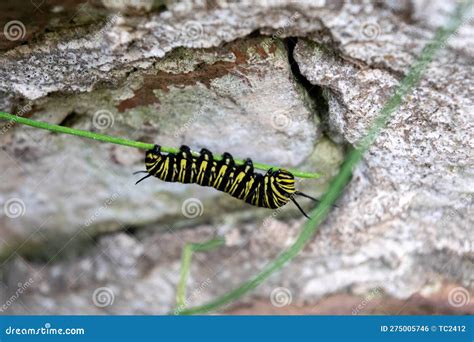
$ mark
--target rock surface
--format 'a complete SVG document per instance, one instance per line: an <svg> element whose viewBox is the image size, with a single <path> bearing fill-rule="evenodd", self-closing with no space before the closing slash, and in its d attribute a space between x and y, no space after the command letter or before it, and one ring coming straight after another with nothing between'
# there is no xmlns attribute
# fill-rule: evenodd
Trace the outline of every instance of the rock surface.
<svg viewBox="0 0 474 342"><path fill-rule="evenodd" d="M6 45L0 64L1 109L40 120L172 146L187 143L196 150L204 146L219 153L226 151L261 162L321 171L326 177L299 184L305 192L321 195L340 164L346 146L356 144L438 25L444 24L454 7L441 1L364 4L277 0L257 3L219 1L211 5L185 1L156 8L144 0L142 8L115 8L114 2L51 10L49 21L24 25L49 29L53 33L27 35L28 45ZM231 289L253 275L294 241L304 220L293 207L276 213L255 209L209 189L152 181L136 187L130 173L141 167L143 152L6 124L2 129L0 167L5 181L0 184L0 203L4 209L0 218L2 269L0 287L0 311L19 313L75 313L160 314L174 309L181 254L185 242L201 242L219 233L225 237L226 245L214 251L194 255L187 301L189 305L201 304ZM348 292L372 301L371 293L405 299L416 293L429 298L447 283L457 284L445 296L453 309L471 305L474 268L473 218L474 164L472 151L473 21L467 23L450 41L359 166L340 201L314 239L291 265L273 276L243 301L267 300L275 307L316 302L326 295ZM77 13L69 27L58 29L54 13ZM120 10L121 14L110 14L110 9Z"/></svg>
<svg viewBox="0 0 474 342"><path fill-rule="evenodd" d="M302 164L313 152L321 137L318 117L313 114L314 107L305 90L292 76L286 49L282 41L257 38L232 43L220 48L208 50L176 50L147 70L130 74L117 88L97 90L74 96L51 96L35 105L34 117L75 127L170 146L186 144L196 150L205 147L217 153L229 152L235 156L250 157L255 161L292 166ZM61 239L84 230L91 234L151 223L172 215L179 220L186 219L180 209L187 198L199 198L208 217L226 210L220 205L211 205L217 196L230 207L235 205L241 210L252 210L250 206L206 188L153 181L135 186L132 172L143 168L144 152L125 147L111 146L21 127L7 131L2 137L5 157L1 160L5 175L13 180L1 185L3 202L16 197L26 213L18 217L10 217L8 209L1 218L6 237L5 242L13 247L26 241L35 242L60 235ZM315 169L317 165L308 163L307 168ZM332 163L332 171L337 169L337 163ZM318 160L329 159L333 157L329 155Z"/></svg>

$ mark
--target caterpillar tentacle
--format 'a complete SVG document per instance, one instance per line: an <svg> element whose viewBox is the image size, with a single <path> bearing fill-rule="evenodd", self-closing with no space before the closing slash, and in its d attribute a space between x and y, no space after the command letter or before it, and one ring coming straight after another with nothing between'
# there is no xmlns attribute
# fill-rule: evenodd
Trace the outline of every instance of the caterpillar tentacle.
<svg viewBox="0 0 474 342"><path fill-rule="evenodd" d="M296 201L294 198L291 198L291 199L297 207L306 218L310 219L310 218L304 211Z"/></svg>
<svg viewBox="0 0 474 342"><path fill-rule="evenodd" d="M137 181L135 184L136 185L147 178L153 176L150 174L147 175Z"/></svg>
<svg viewBox="0 0 474 342"><path fill-rule="evenodd" d="M297 191L296 190L295 195L299 195L300 196L305 197L312 200L316 202L320 202L319 200L311 196L306 194L299 191Z"/></svg>
<svg viewBox="0 0 474 342"><path fill-rule="evenodd" d="M231 154L225 152L219 161L214 160L212 152L204 148L200 152L199 157L193 156L189 147L185 145L181 146L178 153L161 154L160 145L155 145L153 149L147 151L145 157L145 165L148 175L140 179L137 183L149 177L154 176L164 181L170 182L193 183L214 188L255 206L274 209L281 207L292 200L304 215L309 218L293 198L296 194L316 200L295 190L295 180L293 174L283 169L269 169L265 175L255 172L252 160L248 158L242 165L237 165Z"/></svg>

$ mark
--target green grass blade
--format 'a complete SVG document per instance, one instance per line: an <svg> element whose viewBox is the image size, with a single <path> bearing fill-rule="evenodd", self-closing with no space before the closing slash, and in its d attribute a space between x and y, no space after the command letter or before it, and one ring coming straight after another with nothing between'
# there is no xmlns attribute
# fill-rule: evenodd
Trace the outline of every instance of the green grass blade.
<svg viewBox="0 0 474 342"><path fill-rule="evenodd" d="M225 240L221 238L215 238L203 243L187 243L184 248L182 256L181 265L180 279L178 284L176 298L176 306L175 313L178 314L186 307L186 288L188 276L190 272L192 257L194 252L198 252L209 251L221 246L225 243Z"/></svg>

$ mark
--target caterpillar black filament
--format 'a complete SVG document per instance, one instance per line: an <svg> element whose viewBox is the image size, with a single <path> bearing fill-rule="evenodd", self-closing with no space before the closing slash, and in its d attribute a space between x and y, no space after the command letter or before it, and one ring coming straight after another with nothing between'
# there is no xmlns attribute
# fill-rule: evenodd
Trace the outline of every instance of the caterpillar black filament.
<svg viewBox="0 0 474 342"><path fill-rule="evenodd" d="M295 182L293 174L283 169L274 170L270 169L265 175L255 172L252 161L248 158L243 165L237 165L230 154L226 152L219 161L214 160L212 153L206 149L201 149L199 157L193 156L189 147L182 145L178 153L169 153L165 155L161 153L159 144L152 149L147 151L145 158L146 171L137 171L149 174L136 182L136 184L149 177L154 176L164 181L170 182L193 183L203 186L208 186L227 193L252 205L260 207L275 209L281 207L292 200L305 217L309 218L293 197L299 195L317 201L315 198L295 190Z"/></svg>

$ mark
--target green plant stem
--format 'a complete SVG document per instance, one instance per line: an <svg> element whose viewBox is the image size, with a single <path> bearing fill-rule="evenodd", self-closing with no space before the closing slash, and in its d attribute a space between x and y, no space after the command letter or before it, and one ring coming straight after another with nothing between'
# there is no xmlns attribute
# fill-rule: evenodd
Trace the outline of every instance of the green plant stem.
<svg viewBox="0 0 474 342"><path fill-rule="evenodd" d="M174 312L178 313L186 308L186 289L187 281L190 270L192 259L193 253L203 251L209 251L218 247L224 244L225 240L221 238L215 238L203 243L187 243L183 250L181 263L181 267L180 278L177 289L176 302L177 306Z"/></svg>
<svg viewBox="0 0 474 342"><path fill-rule="evenodd" d="M347 156L338 174L331 183L329 189L323 197L320 203L310 214L311 218L304 226L295 243L282 253L253 278L245 282L241 286L206 304L181 311L180 314L200 314L219 309L244 295L259 285L272 274L294 258L312 238L320 225L350 179L353 169L360 161L363 155L373 142L380 132L386 125L392 113L399 108L403 99L413 88L419 80L436 53L444 46L448 38L459 28L463 21L463 16L469 12L473 0L458 6L454 15L446 27L438 30L432 41L426 45L421 54L420 58L416 61L398 87L394 94L387 102L374 122L371 128L360 142L357 149L352 150Z"/></svg>
<svg viewBox="0 0 474 342"><path fill-rule="evenodd" d="M9 120L13 123L17 123L53 132L73 135L95 140L98 141L110 143L148 150L153 148L154 144L140 142L93 132L81 130L34 120L18 116L3 112L0 112L0 119ZM305 172L293 169L286 169L296 177L305 178L320 178L321 174L317 173ZM271 165L253 162L254 168L262 170L276 169L280 169L280 167ZM179 152L179 149L165 146L161 146L161 151L168 153L175 153ZM240 159L234 159L235 162L240 165L244 163L244 160ZM221 155L214 155L214 159L218 161L223 159ZM199 153L193 152L193 156L199 156Z"/></svg>

